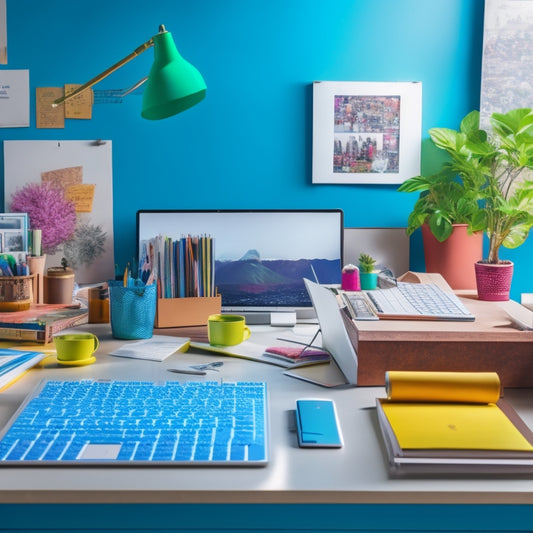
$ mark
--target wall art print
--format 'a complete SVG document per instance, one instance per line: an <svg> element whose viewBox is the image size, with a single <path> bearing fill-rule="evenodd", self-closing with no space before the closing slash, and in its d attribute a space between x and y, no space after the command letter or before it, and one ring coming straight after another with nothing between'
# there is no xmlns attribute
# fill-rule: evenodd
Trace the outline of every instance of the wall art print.
<svg viewBox="0 0 533 533"><path fill-rule="evenodd" d="M312 183L349 184L395 184L420 173L422 82L318 82L313 82L313 162Z"/></svg>
<svg viewBox="0 0 533 533"><path fill-rule="evenodd" d="M5 212L11 212L14 203L18 200L19 207L16 212L28 212L30 229L42 229L43 252L47 255L45 268L60 266L64 257L74 270L76 282L80 284L93 284L113 279L115 275L114 260L112 168L112 141L97 141L49 140L45 141L4 141L4 192ZM37 194L40 201L34 201Z"/></svg>
<svg viewBox="0 0 533 533"><path fill-rule="evenodd" d="M485 7L480 114L481 126L485 129L490 129L489 117L494 112L505 113L513 109L524 107L528 108L532 107L533 75L530 65L533 58L533 41L531 37L533 29L533 0L485 0Z"/></svg>

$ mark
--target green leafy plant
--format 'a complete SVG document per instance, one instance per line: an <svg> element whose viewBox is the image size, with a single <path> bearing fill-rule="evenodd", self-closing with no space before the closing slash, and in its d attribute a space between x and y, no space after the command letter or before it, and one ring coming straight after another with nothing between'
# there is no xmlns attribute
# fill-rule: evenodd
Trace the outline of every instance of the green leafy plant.
<svg viewBox="0 0 533 533"><path fill-rule="evenodd" d="M440 172L429 178L418 176L405 181L398 190L402 192L420 191L420 196L408 218L408 234L427 222L437 239L443 241L451 234L451 223L467 223L470 231L484 231L489 238L489 251L486 263L498 264L500 247L513 248L520 246L526 239L533 224L533 183L526 175L526 169L533 169L533 111L527 108L512 110L504 114L495 113L489 118L492 129L490 136L479 127L479 111L471 111L461 122L459 130L436 128L430 130L430 136L434 144L449 155L450 160L444 164Z"/></svg>
<svg viewBox="0 0 533 533"><path fill-rule="evenodd" d="M483 174L464 167L461 143L457 144L457 151L451 148L452 141L451 137L467 139L467 133L470 129L470 120L467 116L461 123L459 133L443 128L434 128L429 130L430 137L434 144L440 148L447 150L451 157L451 161L445 162L439 172L430 176L419 175L406 180L397 190L401 192L419 192L420 196L414 205L407 222L407 234L410 235L424 224L428 224L433 235L441 242L445 241L452 233L454 224L467 224L469 233L484 230L484 225L478 214L482 208L480 202L486 180ZM450 150L444 148L442 140L448 135L450 142Z"/></svg>
<svg viewBox="0 0 533 533"><path fill-rule="evenodd" d="M363 253L361 253L358 260L360 272L366 273L370 273L374 271L375 263L376 265L376 260L371 256L367 254Z"/></svg>
<svg viewBox="0 0 533 533"><path fill-rule="evenodd" d="M453 168L463 177L467 177L477 184L482 182L480 209L472 215L472 227L483 229L489 238L489 251L486 263L500 264L499 253L500 247L515 248L524 243L533 224L533 182L527 176L527 169L533 169L533 111L527 107L510 111L504 114L494 112L490 118L492 130L490 138L487 132L479 128L479 111L473 111L463 119L460 131L442 129L437 132L434 139L435 144L451 156Z"/></svg>

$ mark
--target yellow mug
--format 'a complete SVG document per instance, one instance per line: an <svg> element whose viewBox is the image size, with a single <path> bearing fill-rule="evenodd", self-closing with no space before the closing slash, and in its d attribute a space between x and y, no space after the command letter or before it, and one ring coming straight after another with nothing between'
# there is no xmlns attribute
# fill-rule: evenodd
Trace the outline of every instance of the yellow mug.
<svg viewBox="0 0 533 533"><path fill-rule="evenodd" d="M245 324L245 317L240 315L218 314L208 316L208 337L210 345L231 346L239 344L250 337L251 333L249 328Z"/></svg>
<svg viewBox="0 0 533 533"><path fill-rule="evenodd" d="M94 352L98 349L99 343L98 338L93 333L73 333L67 334L57 335L53 337L54 343L56 348L58 363L68 365L78 365L89 364L95 361Z"/></svg>

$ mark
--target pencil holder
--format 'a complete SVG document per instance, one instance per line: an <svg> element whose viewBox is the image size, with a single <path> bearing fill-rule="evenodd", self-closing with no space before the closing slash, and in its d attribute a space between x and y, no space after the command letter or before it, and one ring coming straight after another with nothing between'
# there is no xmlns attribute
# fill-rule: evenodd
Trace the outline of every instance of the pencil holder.
<svg viewBox="0 0 533 533"><path fill-rule="evenodd" d="M33 286L33 297L34 303L40 304L44 303L44 271L46 259L46 254L41 256L28 256L28 265L30 270L30 274L35 276Z"/></svg>
<svg viewBox="0 0 533 533"><path fill-rule="evenodd" d="M152 337L153 331L156 308L156 284L146 286L138 280L133 287L124 287L123 282L113 280L109 281L110 297L110 314L111 328L113 337L120 339L143 339Z"/></svg>
<svg viewBox="0 0 533 533"><path fill-rule="evenodd" d="M32 274L27 276L10 276L0 277L0 312L13 312L26 310L30 308L33 296L32 282L35 280Z"/></svg>
<svg viewBox="0 0 533 533"><path fill-rule="evenodd" d="M88 319L89 323L109 323L110 309L109 288L107 284L105 284L88 289Z"/></svg>

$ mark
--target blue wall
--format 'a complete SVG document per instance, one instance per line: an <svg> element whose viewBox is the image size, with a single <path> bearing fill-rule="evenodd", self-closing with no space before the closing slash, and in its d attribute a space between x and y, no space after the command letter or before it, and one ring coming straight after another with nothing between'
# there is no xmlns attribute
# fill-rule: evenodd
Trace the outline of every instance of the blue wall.
<svg viewBox="0 0 533 533"><path fill-rule="evenodd" d="M271 0L265 3L246 0L93 0L89 3L63 0L7 0L9 68L30 68L31 102L31 128L0 130L0 139L44 140L49 139L111 139L113 143L113 170L115 253L117 262L124 263L135 251L135 212L142 208L343 208L346 226L404 226L415 196L397 193L396 186L346 185L311 185L312 81L421 81L423 85L423 139L422 170L427 173L437 169L441 156L428 144L427 129L438 126L457 127L462 116L479 105L484 0ZM164 121L151 122L140 118L141 97L133 94L121 104L95 104L92 121L67 120L65 130L35 129L35 88L84 82L154 35L162 23L171 32L181 53L202 72L208 86L207 99L191 110ZM98 85L97 89L128 88L148 71L153 55L150 50ZM418 235L412 242L411 269L424 269ZM532 244L531 240L519 250L502 254L524 264ZM533 290L518 271L513 285L514 293Z"/></svg>

